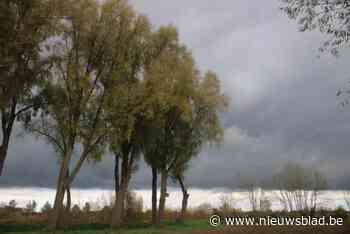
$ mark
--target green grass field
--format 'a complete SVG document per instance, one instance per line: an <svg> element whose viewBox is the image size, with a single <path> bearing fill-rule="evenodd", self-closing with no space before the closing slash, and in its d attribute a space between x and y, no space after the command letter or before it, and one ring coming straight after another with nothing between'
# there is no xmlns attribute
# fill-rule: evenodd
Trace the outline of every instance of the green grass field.
<svg viewBox="0 0 350 234"><path fill-rule="evenodd" d="M267 234L350 234L350 228L348 225L344 226L334 227L329 226L327 227L299 227L295 226L281 227L256 227L242 226L238 227L214 228L210 227L206 220L198 220L194 221L189 221L182 224L170 222L165 222L161 228L153 228L146 224L137 224L131 225L118 231L111 231L108 225L82 225L76 226L66 231L57 231L56 234L182 234L180 233L189 234ZM0 234L47 234L52 232L45 231L45 225L0 225Z"/></svg>
<svg viewBox="0 0 350 234"><path fill-rule="evenodd" d="M207 220L197 220L193 221L188 221L184 223L166 222L159 228L154 228L147 224L136 224L130 225L126 228L122 228L121 230L112 232L107 225L81 225L73 227L67 231L59 231L55 233L60 234L104 234L108 233L119 234L167 234L186 233L190 233L193 231L203 231L212 229L209 225ZM34 234L49 233L44 225L0 225L0 233L17 234Z"/></svg>

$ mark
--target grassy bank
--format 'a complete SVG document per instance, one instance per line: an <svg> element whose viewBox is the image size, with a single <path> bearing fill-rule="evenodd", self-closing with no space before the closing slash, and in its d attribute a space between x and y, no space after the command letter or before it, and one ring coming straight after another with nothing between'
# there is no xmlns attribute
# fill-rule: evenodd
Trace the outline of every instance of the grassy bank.
<svg viewBox="0 0 350 234"><path fill-rule="evenodd" d="M71 230L55 232L58 234L104 234L108 233L123 234L169 234L180 233L196 231L203 231L212 229L209 225L207 220L195 220L191 221L188 221L184 223L167 222L163 223L161 227L157 228L152 227L148 224L139 223L130 225L117 231L111 232L109 226L105 225L81 225L72 227ZM0 233L23 234L40 234L49 233L44 225L0 225Z"/></svg>
<svg viewBox="0 0 350 234"><path fill-rule="evenodd" d="M141 223L130 225L117 231L111 231L108 225L83 225L75 226L68 230L55 232L58 234L178 234L182 233L191 234L244 234L248 233L255 234L350 234L350 225L338 226L299 227L297 226L271 227L252 227L246 226L219 228L215 229L209 226L206 220L196 220L183 223L165 222L160 228L154 228L147 224ZM42 225L0 225L0 234L47 234L51 232L46 231L46 226Z"/></svg>

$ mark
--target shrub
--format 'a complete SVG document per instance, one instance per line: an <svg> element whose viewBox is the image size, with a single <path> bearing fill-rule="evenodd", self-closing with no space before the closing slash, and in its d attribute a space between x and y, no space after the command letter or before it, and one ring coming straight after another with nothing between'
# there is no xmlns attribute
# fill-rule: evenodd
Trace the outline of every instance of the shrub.
<svg viewBox="0 0 350 234"><path fill-rule="evenodd" d="M136 193L132 192L128 192L126 196L125 207L125 215L124 217L127 222L132 222L132 221L141 219L143 215L143 202L142 197L137 197Z"/></svg>
<svg viewBox="0 0 350 234"><path fill-rule="evenodd" d="M348 216L348 214L346 210L342 207L338 207L334 212L333 216L334 216L338 218L343 218L343 220L346 220Z"/></svg>
<svg viewBox="0 0 350 234"><path fill-rule="evenodd" d="M41 209L41 212L45 214L48 214L52 209L52 208L51 204L47 201Z"/></svg>

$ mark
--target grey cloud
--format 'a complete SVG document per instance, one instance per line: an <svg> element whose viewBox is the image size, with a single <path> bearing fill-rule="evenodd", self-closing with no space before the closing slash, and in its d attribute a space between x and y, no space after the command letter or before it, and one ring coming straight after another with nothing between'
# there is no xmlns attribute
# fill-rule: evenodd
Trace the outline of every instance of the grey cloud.
<svg viewBox="0 0 350 234"><path fill-rule="evenodd" d="M221 1L217 3L207 0L156 1L134 0L132 2L138 10L150 16L153 23L158 25L171 23L179 27L181 39L191 48L201 70L211 69L217 72L222 80L223 88L232 101L229 112L222 115L225 128L225 140L220 148L205 147L201 153L193 162L186 179L189 186L204 188L218 187L237 188L240 176L254 176L264 183L287 162L291 161L318 168L324 172L329 179L332 188L350 188L349 177L350 153L350 107L340 108L336 93L339 88L344 86L350 76L347 62L350 58L350 50L344 50L340 59L324 54L318 59L318 49L323 37L317 33L298 33L296 22L291 22L278 10L278 1ZM0 178L0 187L13 186L31 186L54 187L58 171L57 160L50 147L43 142L27 135L12 142L4 176ZM107 155L101 163L94 165L85 165L74 185L80 187L113 188L113 156ZM132 188L150 188L150 169L141 161L139 170L132 179Z"/></svg>

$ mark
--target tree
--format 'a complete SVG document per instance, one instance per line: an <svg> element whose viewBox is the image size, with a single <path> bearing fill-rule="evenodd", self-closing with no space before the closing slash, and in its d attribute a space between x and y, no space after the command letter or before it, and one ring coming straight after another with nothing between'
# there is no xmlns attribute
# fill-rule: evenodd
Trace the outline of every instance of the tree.
<svg viewBox="0 0 350 234"><path fill-rule="evenodd" d="M125 43L126 48L134 55L125 58L125 64L128 69L117 71L117 76L113 85L113 95L107 96L107 118L109 125L109 137L108 139L110 151L114 154L115 160L115 168L114 172L115 186L115 196L116 200L114 205L111 223L112 228L119 228L122 223L124 209L124 205L128 189L129 182L133 173L136 168L140 153L140 126L142 121L145 117L145 96L143 96L143 90L141 84L140 76L142 76L142 71L149 57L148 53L150 49L150 43L151 33L148 19L142 16L135 15L135 17L129 19L129 39Z"/></svg>
<svg viewBox="0 0 350 234"><path fill-rule="evenodd" d="M37 204L36 201L32 200L34 201L30 201L26 204L26 208L27 212L31 213L35 212L36 208L37 208Z"/></svg>
<svg viewBox="0 0 350 234"><path fill-rule="evenodd" d="M182 192L182 202L180 215L177 221L182 222L185 216L187 210L189 195L190 197L187 187L185 183L185 174L188 169L193 158L197 156L202 146L208 139L204 139L204 136L200 134L205 131L202 121L204 120L203 116L196 115L196 117L189 121L177 121L175 129L173 132L174 136L173 136L177 141L173 143L176 148L172 148L172 154L174 154L174 163L170 170L171 175L173 180L179 184ZM194 104L194 110L196 107Z"/></svg>
<svg viewBox="0 0 350 234"><path fill-rule="evenodd" d="M80 207L76 204L72 207L72 212L73 216L78 217L76 216L80 216L78 215L82 212L81 211Z"/></svg>
<svg viewBox="0 0 350 234"><path fill-rule="evenodd" d="M159 170L161 175L161 183L158 216L157 224L163 218L167 193L167 179L176 164L186 163L193 156L197 153L202 144L208 142L220 142L223 132L218 115L227 105L227 100L225 96L221 94L220 85L218 78L213 72L208 72L202 78L194 65L194 61L191 55L184 46L178 46L166 52L147 69L145 78L146 90L153 98L152 103L152 112L156 114L151 122L148 126L149 137L145 137L149 140L147 151L145 154L147 162L151 165L154 177L157 175L157 170ZM152 185L156 186L156 181L154 180ZM188 193L183 196L188 198ZM154 194L157 189L153 188Z"/></svg>
<svg viewBox="0 0 350 234"><path fill-rule="evenodd" d="M268 196L266 194L261 183L257 182L255 178L248 176L240 178L240 188L246 191L249 203L250 203L251 210L254 212L259 211L269 211L271 208L271 203Z"/></svg>
<svg viewBox="0 0 350 234"><path fill-rule="evenodd" d="M109 101L108 111L110 126L110 132L111 134L109 142L111 151L115 154L115 171L114 175L115 179L116 204L113 210L112 221L112 228L116 228L120 227L124 210L124 205L130 180L133 172L136 169L139 156L146 143L145 139L145 126L146 122L152 121L153 114L151 108L153 96L149 96L146 92L145 83L142 79L144 70L166 50L172 46L177 39L177 35L174 36L174 28L170 26L161 28L155 32L151 32L147 19L141 16L138 20L145 23L140 24L136 24L134 36L135 41L129 46L132 48L134 55L129 62L133 67L130 71L124 72L122 77L115 86L114 90L114 94Z"/></svg>
<svg viewBox="0 0 350 234"><path fill-rule="evenodd" d="M241 178L239 187L246 190L248 194L248 198L251 208L252 211L255 212L260 209L260 202L263 195L264 194L262 190L258 185L258 184L254 178L248 177Z"/></svg>
<svg viewBox="0 0 350 234"><path fill-rule="evenodd" d="M155 63L157 63L166 51L176 50L179 46L177 29L172 26L160 27L159 30L153 34L151 41L151 54L150 59L146 64L146 72L145 77L149 77L148 79L144 79L142 83L144 90L144 97L148 97L146 107L145 113L148 113L148 117L142 121L142 137L141 148L145 161L152 167L152 224L156 226L158 221L157 216L157 178L158 174L160 149L159 146L162 139L159 135L161 128L160 124L162 116L157 108L161 107L158 101L163 99L159 94L161 89L158 87L162 82L159 76L157 79L152 80L149 74L150 69L154 68Z"/></svg>
<svg viewBox="0 0 350 234"><path fill-rule="evenodd" d="M262 190L262 193L260 199L260 211L264 212L268 212L271 211L271 207L272 205L270 200L269 197L268 198Z"/></svg>
<svg viewBox="0 0 350 234"><path fill-rule="evenodd" d="M36 94L34 90L46 76L49 68L50 59L42 55L45 50L43 46L46 40L52 36L55 31L55 23L57 14L55 5L56 1L50 0L46 1L28 0L5 0L0 3L0 41L0 106L1 128L0 157L0 177L2 174L10 140L14 126L15 121L22 118L25 113L34 109L37 109L40 104L40 99L36 98Z"/></svg>
<svg viewBox="0 0 350 234"><path fill-rule="evenodd" d="M43 206L41 209L41 212L45 214L49 214L47 213L51 212L52 208L51 204L47 201Z"/></svg>
<svg viewBox="0 0 350 234"><path fill-rule="evenodd" d="M320 202L319 196L321 192L328 188L328 184L327 179L325 175L319 171L317 170L312 170L311 173L312 173L311 176L313 178L313 182L312 182L310 199L309 204L310 202L309 208L310 212L313 214L316 212Z"/></svg>
<svg viewBox="0 0 350 234"><path fill-rule="evenodd" d="M281 203L285 210L294 211L307 211L313 213L315 212L319 203L319 194L327 188L327 182L325 177L322 173L317 170L312 169L303 167L297 164L290 163L286 164L282 170L274 176L274 182L279 191L278 193L278 197Z"/></svg>
<svg viewBox="0 0 350 234"><path fill-rule="evenodd" d="M237 202L233 194L222 194L219 198L220 202L219 204L219 208L222 213L226 215L231 214L234 209Z"/></svg>
<svg viewBox="0 0 350 234"><path fill-rule="evenodd" d="M123 77L123 73L134 68L129 62L129 58L133 56L127 42L132 40L134 27L138 22L134 12L124 0L113 0L105 1L101 4L93 0L70 1L65 10L65 20L61 20L59 39L50 45L54 60L50 74L51 78L45 85L44 96L47 104L41 109L40 115L33 120L28 127L31 132L45 138L53 145L61 157L54 208L50 218L49 229L54 230L58 228L61 214L63 210L63 202L66 191L75 179L85 161L95 161L100 159L106 147L108 136L107 101L113 93L114 84L119 77ZM71 163L74 154L78 154L75 165Z"/></svg>
<svg viewBox="0 0 350 234"><path fill-rule="evenodd" d="M178 119L184 118L190 114L190 98L194 87L196 71L194 65L192 57L184 48L178 45L166 51L148 67L145 76L145 81L146 93L151 97L151 111L155 115L148 125L148 134L154 137L147 137L146 152L146 161L150 163L153 171L159 170L161 174L161 191L159 201L158 222L162 218L164 211L167 193L166 188L168 175L175 161L174 154L171 154L171 146L172 136ZM156 185L155 180L152 184ZM156 175L157 171L152 174Z"/></svg>
<svg viewBox="0 0 350 234"><path fill-rule="evenodd" d="M86 202L83 208L83 212L88 213L91 211L91 206L89 202Z"/></svg>
<svg viewBox="0 0 350 234"><path fill-rule="evenodd" d="M143 210L143 202L142 197L138 197L136 193L128 191L125 202L125 216L129 222L132 222L136 220L137 219L141 218L141 217Z"/></svg>
<svg viewBox="0 0 350 234"><path fill-rule="evenodd" d="M321 0L279 0L283 3L281 9L292 19L298 21L300 31L309 31L318 30L322 33L326 34L328 38L323 44L320 49L322 51L330 51L333 55L338 55L339 48L349 46L350 26L350 0L337 0L333 1Z"/></svg>
<svg viewBox="0 0 350 234"><path fill-rule="evenodd" d="M221 93L220 83L216 75L212 72L207 72L204 76L199 78L194 98L192 103L193 107L192 118L188 119L185 121L177 121L175 130L173 134L177 140L174 145L178 146L172 150L177 154L174 165L171 169L173 177L179 182L183 195L181 213L179 219L181 221L186 213L189 195L184 182L185 177L184 175L188 168L191 161L200 151L202 146L207 143L215 143L219 144L223 136L223 132L219 118L219 113L225 110L229 100Z"/></svg>
<svg viewBox="0 0 350 234"><path fill-rule="evenodd" d="M13 200L9 201L8 207L9 206L11 208L17 208L15 207L19 204L14 200Z"/></svg>

